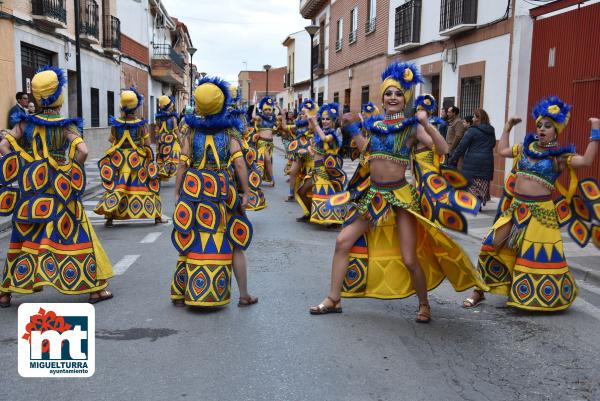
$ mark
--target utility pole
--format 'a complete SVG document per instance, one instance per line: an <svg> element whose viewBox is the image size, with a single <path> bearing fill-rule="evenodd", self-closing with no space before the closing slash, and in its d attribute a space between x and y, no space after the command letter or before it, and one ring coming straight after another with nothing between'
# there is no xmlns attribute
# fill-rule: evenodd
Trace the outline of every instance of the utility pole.
<svg viewBox="0 0 600 401"><path fill-rule="evenodd" d="M82 84L81 63L81 59L80 54L81 50L80 41L80 31L81 27L80 14L80 0L74 0L75 20L75 35L76 41L75 45L76 51L76 60L77 102L77 116L83 119L82 102Z"/></svg>

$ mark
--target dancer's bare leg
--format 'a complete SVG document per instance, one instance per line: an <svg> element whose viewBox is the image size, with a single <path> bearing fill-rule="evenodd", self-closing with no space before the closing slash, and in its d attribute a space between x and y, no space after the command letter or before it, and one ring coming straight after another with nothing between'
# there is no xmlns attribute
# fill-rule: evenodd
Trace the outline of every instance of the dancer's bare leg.
<svg viewBox="0 0 600 401"><path fill-rule="evenodd" d="M251 296L248 291L247 286L247 263L246 259L245 254L242 250L235 248L233 254L232 266L234 274L239 291L240 299L240 303L249 304L255 303L259 299Z"/></svg>

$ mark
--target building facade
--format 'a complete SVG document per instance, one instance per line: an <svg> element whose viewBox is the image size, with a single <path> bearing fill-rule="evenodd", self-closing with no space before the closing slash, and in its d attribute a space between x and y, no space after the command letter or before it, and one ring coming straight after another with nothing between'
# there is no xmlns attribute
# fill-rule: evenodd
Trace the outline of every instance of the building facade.
<svg viewBox="0 0 600 401"><path fill-rule="evenodd" d="M313 39L311 51L311 67L313 71L314 100L321 104L327 101L331 101L329 94L329 72L331 41L330 31L331 25L331 0L300 0L300 12L303 17L311 20L313 24L318 26L319 28Z"/></svg>
<svg viewBox="0 0 600 401"><path fill-rule="evenodd" d="M256 71L244 70L239 72L238 77L238 88L241 88L241 101L244 106L255 105L268 91L268 95L275 96L284 90L284 82L287 70L286 66L269 69L268 78L268 89L267 86L267 74L265 70Z"/></svg>
<svg viewBox="0 0 600 401"><path fill-rule="evenodd" d="M283 42L283 46L287 47L287 70L284 81L285 93L283 104L289 110L296 110L301 103L303 99L310 97L310 88L311 46L310 37L307 31L303 30L288 35Z"/></svg>

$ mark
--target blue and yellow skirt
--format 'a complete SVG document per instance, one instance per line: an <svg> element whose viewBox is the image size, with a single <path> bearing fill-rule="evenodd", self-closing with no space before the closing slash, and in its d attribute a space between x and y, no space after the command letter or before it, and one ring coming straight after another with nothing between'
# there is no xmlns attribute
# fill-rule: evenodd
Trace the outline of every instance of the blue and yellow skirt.
<svg viewBox="0 0 600 401"><path fill-rule="evenodd" d="M577 287L568 267L563 251L563 244L554 203L550 196L540 197L531 197L515 194L510 206L500 214L483 242L478 259L478 268L491 293L508 295L508 305L521 309L539 311L557 311L567 309L573 302L577 295ZM497 229L509 223L513 224L510 233L503 246L496 251L492 245Z"/></svg>
<svg viewBox="0 0 600 401"><path fill-rule="evenodd" d="M262 181L267 184L271 184L273 181L273 177L271 177L265 166L265 161L268 157L272 164L273 158L273 140L271 139L269 140L259 137L256 144L257 150L257 155L256 164L259 172L261 176Z"/></svg>
<svg viewBox="0 0 600 401"><path fill-rule="evenodd" d="M190 169L185 174L180 194L180 199L176 205L173 217L174 227L172 234L172 241L179 254L171 285L171 300L176 301L183 300L186 305L193 306L213 307L227 305L230 301L233 252L235 248L246 250L250 244L252 236L252 225L240 209L240 201L235 183L230 179L228 170Z"/></svg>
<svg viewBox="0 0 600 401"><path fill-rule="evenodd" d="M310 213L310 223L326 225L331 224L342 224L345 219L345 208L329 208L326 201L343 190L347 177L342 168L343 164L343 159L336 155L328 155L324 160L315 160L312 172L312 179L313 183L312 192L312 201Z"/></svg>
<svg viewBox="0 0 600 401"><path fill-rule="evenodd" d="M158 175L161 180L167 180L176 174L178 163L179 165L179 158L181 150L176 134L172 132L162 132L158 141L156 162L158 167Z"/></svg>
<svg viewBox="0 0 600 401"><path fill-rule="evenodd" d="M94 209L95 213L115 220L140 219L146 218L153 219L162 217L162 206L159 193L160 189L160 181L158 177L158 167L154 161L151 147L136 148L138 149L128 148L115 150L101 159L98 164L103 185L106 191L103 197Z"/></svg>

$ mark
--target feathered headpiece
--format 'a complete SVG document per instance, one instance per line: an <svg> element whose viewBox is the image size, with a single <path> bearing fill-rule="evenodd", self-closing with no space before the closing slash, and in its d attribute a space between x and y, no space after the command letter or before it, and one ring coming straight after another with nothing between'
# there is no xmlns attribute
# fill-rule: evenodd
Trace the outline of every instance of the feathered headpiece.
<svg viewBox="0 0 600 401"><path fill-rule="evenodd" d="M415 86L420 83L424 82L422 77L416 65L412 63L404 63L394 62L387 67L382 74L382 83L380 89L380 94L382 99L386 90L390 87L397 87L403 91L405 100L405 104L408 104L412 98Z"/></svg>
<svg viewBox="0 0 600 401"><path fill-rule="evenodd" d="M553 123L558 134L560 134L565 128L570 118L570 111L572 107L564 102L556 96L551 96L540 101L533 109L532 114L537 124L543 118L549 118Z"/></svg>
<svg viewBox="0 0 600 401"><path fill-rule="evenodd" d="M39 69L33 78L31 83L32 87L32 93L37 102L43 107L61 106L64 100L63 91L63 87L66 83L66 77L63 70L57 67L46 65Z"/></svg>
<svg viewBox="0 0 600 401"><path fill-rule="evenodd" d="M126 114L130 114L135 112L138 108L142 106L144 98L143 95L138 92L135 86L131 86L129 90L122 90L120 97L120 107L122 112Z"/></svg>
<svg viewBox="0 0 600 401"><path fill-rule="evenodd" d="M415 102L415 106L417 110L425 110L430 116L437 108L437 103L434 97L430 94L424 94L416 98Z"/></svg>
<svg viewBox="0 0 600 401"><path fill-rule="evenodd" d="M164 95L159 98L159 111L162 112L168 112L171 108L175 106L175 100L172 96L168 96Z"/></svg>
<svg viewBox="0 0 600 401"><path fill-rule="evenodd" d="M319 106L311 99L307 98L302 103L299 108L301 112L303 109L307 109L309 117L310 116L316 116L319 110Z"/></svg>
<svg viewBox="0 0 600 401"><path fill-rule="evenodd" d="M375 104L371 102L366 103L361 106L361 111L364 116L365 117L369 117L373 115L377 115L380 113L379 110Z"/></svg>
<svg viewBox="0 0 600 401"><path fill-rule="evenodd" d="M318 117L321 118L325 115L329 117L331 120L336 121L338 120L340 116L339 109L339 105L336 103L327 103L320 107L320 108L318 112Z"/></svg>
<svg viewBox="0 0 600 401"><path fill-rule="evenodd" d="M265 108L269 108L274 109L275 104L275 100L271 97L269 96L265 96L260 100L258 106L258 110L263 113Z"/></svg>
<svg viewBox="0 0 600 401"><path fill-rule="evenodd" d="M228 112L228 106L231 102L229 84L225 81L217 77L205 77L199 80L198 85L194 92L194 98L198 117L192 114L186 115L185 119L188 125L198 128L210 128L221 129L238 126L235 116Z"/></svg>
<svg viewBox="0 0 600 401"><path fill-rule="evenodd" d="M240 101L241 97L241 91L240 91L238 86L234 85L230 85L230 90L231 102L233 103L237 103Z"/></svg>

